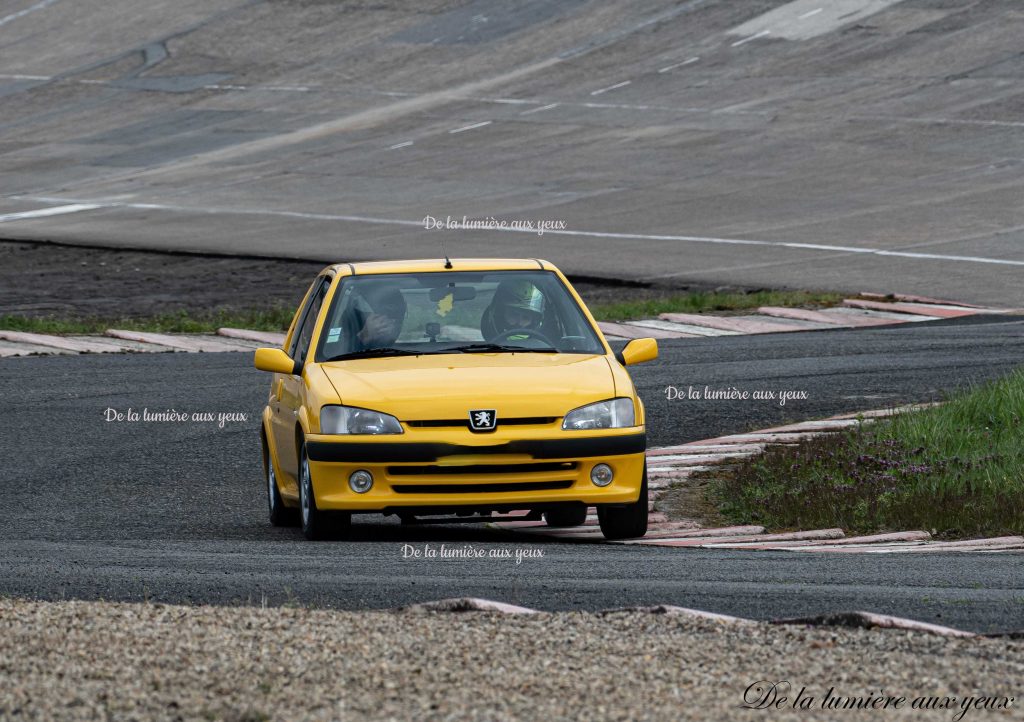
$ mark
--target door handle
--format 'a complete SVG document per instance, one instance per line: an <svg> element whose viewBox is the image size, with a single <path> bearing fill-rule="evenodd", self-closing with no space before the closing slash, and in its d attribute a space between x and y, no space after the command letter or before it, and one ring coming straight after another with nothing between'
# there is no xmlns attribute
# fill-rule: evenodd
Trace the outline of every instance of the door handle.
<svg viewBox="0 0 1024 722"><path fill-rule="evenodd" d="M281 400L283 387L283 379L278 379L277 381L275 394L277 402Z"/></svg>

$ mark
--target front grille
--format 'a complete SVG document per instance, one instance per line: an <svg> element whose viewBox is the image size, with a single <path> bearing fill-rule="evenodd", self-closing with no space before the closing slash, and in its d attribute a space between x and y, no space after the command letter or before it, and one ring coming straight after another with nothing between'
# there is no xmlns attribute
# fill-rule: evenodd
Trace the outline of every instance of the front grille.
<svg viewBox="0 0 1024 722"><path fill-rule="evenodd" d="M450 427L469 428L469 418L459 419L415 420L405 422L410 428L431 428ZM555 422L558 417L531 417L503 418L499 417L495 426L532 425L547 425Z"/></svg>
<svg viewBox="0 0 1024 722"><path fill-rule="evenodd" d="M519 464L477 464L456 466L424 465L388 466L385 472L390 476L423 476L438 475L442 476L480 474L525 474L543 472L574 472L579 465L575 462L547 462L545 463Z"/></svg>
<svg viewBox="0 0 1024 722"><path fill-rule="evenodd" d="M417 493L434 494L485 493L499 493L521 491L533 491L563 489L570 488L573 484L573 480L525 482L453 484L395 484L391 485L393 492L401 494L413 494Z"/></svg>

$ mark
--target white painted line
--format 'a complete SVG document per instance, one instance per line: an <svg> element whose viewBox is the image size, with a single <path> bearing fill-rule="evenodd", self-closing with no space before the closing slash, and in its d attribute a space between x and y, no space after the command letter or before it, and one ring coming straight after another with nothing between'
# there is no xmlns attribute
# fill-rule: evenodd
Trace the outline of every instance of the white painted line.
<svg viewBox="0 0 1024 722"><path fill-rule="evenodd" d="M18 80L52 80L53 76L32 75L18 74L0 74L0 78Z"/></svg>
<svg viewBox="0 0 1024 722"><path fill-rule="evenodd" d="M0 222L5 222L60 215L95 209L102 206L94 204L72 204L61 206L39 209L28 211L0 214Z"/></svg>
<svg viewBox="0 0 1024 722"><path fill-rule="evenodd" d="M389 147L389 150L392 150L413 145L414 141L407 141L400 143L396 144Z"/></svg>
<svg viewBox="0 0 1024 722"><path fill-rule="evenodd" d="M501 104L513 104L520 105L529 104L535 102L527 99L516 99L496 98L487 99L489 102Z"/></svg>
<svg viewBox="0 0 1024 722"><path fill-rule="evenodd" d="M622 109L645 110L651 109L652 106L642 105L630 105L607 103L597 103L589 102L587 103L582 103L581 106L589 108L612 109Z"/></svg>
<svg viewBox="0 0 1024 722"><path fill-rule="evenodd" d="M593 96L600 95L604 93L630 84L632 82L628 80L614 85L610 86L597 90L591 92L590 95Z"/></svg>
<svg viewBox="0 0 1024 722"><path fill-rule="evenodd" d="M486 126L494 122L489 120L455 129L449 130L449 134L461 133L462 132L473 129Z"/></svg>
<svg viewBox="0 0 1024 722"><path fill-rule="evenodd" d="M0 27L12 21L36 11L43 9L48 6L53 4L59 0L42 0L33 5L20 11L8 15L0 19Z"/></svg>
<svg viewBox="0 0 1024 722"><path fill-rule="evenodd" d="M995 258L893 251L881 249L792 242L664 234L647 234L582 230L554 230L546 230L545 234L573 237L684 242L712 244L758 246L899 257L917 259L940 260L1024 267L1024 260L999 259ZM217 207L194 207L170 204L140 203L62 198L53 196L27 196L9 196L17 200L29 200L37 202L68 203L79 204L72 210L47 209L63 213L94 208L119 208L211 214L229 214L284 217L393 225L423 228L423 220L407 220L365 216L276 210L268 209ZM487 227L479 230L501 232L537 234L535 230L511 227ZM674 273L657 278L668 278Z"/></svg>
<svg viewBox="0 0 1024 722"><path fill-rule="evenodd" d="M258 86L230 85L212 84L203 86L204 89L213 90L240 91L268 91L291 92L310 92L311 88L306 86ZM105 83L107 81L93 81ZM82 82L90 82L88 81L79 81Z"/></svg>
<svg viewBox="0 0 1024 722"><path fill-rule="evenodd" d="M550 109L557 107L560 103L551 103L551 104L521 112L520 115L526 115L544 111Z"/></svg>
<svg viewBox="0 0 1024 722"><path fill-rule="evenodd" d="M859 120L871 120L927 124L975 125L1001 127L1024 127L1024 122L1016 121L1003 121L972 119L960 119L920 117L877 116L873 115L853 115L848 118Z"/></svg>
<svg viewBox="0 0 1024 722"><path fill-rule="evenodd" d="M344 215L290 211L281 211L262 209L238 209L211 207L192 207L167 204L145 203L103 202L92 206L100 208L120 208L146 210L163 210L177 212L193 212L213 215L235 213L242 215L271 216L298 218L314 220L334 220L408 226L422 228L424 222L350 215ZM62 202L52 197L27 197L10 196L14 199L37 200L41 202Z"/></svg>
<svg viewBox="0 0 1024 722"><path fill-rule="evenodd" d="M769 34L771 32L768 30L764 30L760 32L735 42L731 44L731 47L737 47L758 38L763 37Z"/></svg>
<svg viewBox="0 0 1024 722"><path fill-rule="evenodd" d="M207 90L234 91L263 91L286 92L310 92L316 88L305 86L254 86L223 84L209 84L202 87ZM0 74L0 78L16 80L28 80L51 81L55 80L56 76L33 75L23 74ZM110 86L116 84L108 80L90 79L79 79L73 80L69 79L65 81L80 84L89 85Z"/></svg>
<svg viewBox="0 0 1024 722"><path fill-rule="evenodd" d="M852 24L861 19L875 14L902 0L793 0L776 4L774 8L726 31L727 35L742 38L770 29L773 37L791 40L805 40L821 36Z"/></svg>
<svg viewBox="0 0 1024 722"><path fill-rule="evenodd" d="M684 61L659 69L657 73L665 73L670 71L676 68L692 64L700 60L700 56L694 56Z"/></svg>

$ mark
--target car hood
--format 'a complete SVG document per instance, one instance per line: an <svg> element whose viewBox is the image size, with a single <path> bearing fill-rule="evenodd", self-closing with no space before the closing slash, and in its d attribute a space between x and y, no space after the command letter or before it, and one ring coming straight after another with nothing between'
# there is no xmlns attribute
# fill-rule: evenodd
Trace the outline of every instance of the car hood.
<svg viewBox="0 0 1024 722"><path fill-rule="evenodd" d="M323 363L322 367L345 405L374 409L391 414L403 421L465 419L471 409L495 409L498 418L559 417L576 407L615 396L614 376L605 357L577 354L505 353L501 354L450 354L368 359Z"/></svg>

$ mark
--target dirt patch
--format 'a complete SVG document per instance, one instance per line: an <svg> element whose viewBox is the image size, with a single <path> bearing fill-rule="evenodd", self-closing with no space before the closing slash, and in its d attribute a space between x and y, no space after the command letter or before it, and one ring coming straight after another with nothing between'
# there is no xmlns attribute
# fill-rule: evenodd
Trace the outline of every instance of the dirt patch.
<svg viewBox="0 0 1024 722"><path fill-rule="evenodd" d="M0 241L0 313L27 317L96 318L143 318L176 312L247 311L297 307L313 278L326 264L318 262L178 254L147 251L112 250L42 243ZM687 291L716 290L714 286L651 287L581 278L572 282L588 304L661 298Z"/></svg>
<svg viewBox="0 0 1024 722"><path fill-rule="evenodd" d="M669 521L690 521L703 528L712 528L726 526L732 524L719 511L709 492L715 472L695 473L684 480L676 481L662 491L655 504L655 510L664 513Z"/></svg>
<svg viewBox="0 0 1024 722"><path fill-rule="evenodd" d="M325 265L320 263L183 255L135 251L107 250L32 243L0 242L0 313L32 317L56 316L66 318L109 317L146 317L181 311L239 310L270 309L281 306L296 307L314 277Z"/></svg>

